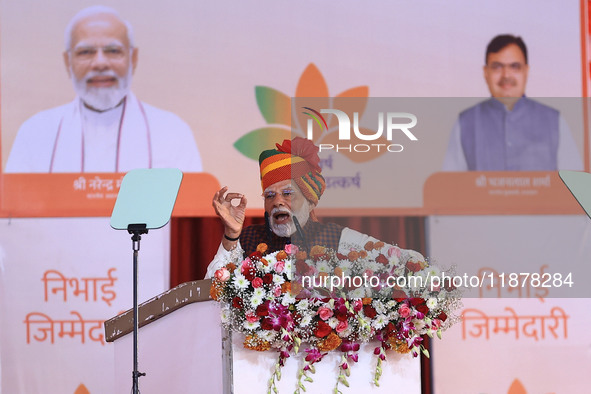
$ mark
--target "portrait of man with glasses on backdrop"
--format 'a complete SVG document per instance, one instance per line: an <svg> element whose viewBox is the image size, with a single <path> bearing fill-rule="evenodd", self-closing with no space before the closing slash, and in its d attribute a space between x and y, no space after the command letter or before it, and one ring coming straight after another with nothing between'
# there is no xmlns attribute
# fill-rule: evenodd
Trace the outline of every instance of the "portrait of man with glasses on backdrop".
<svg viewBox="0 0 591 394"><path fill-rule="evenodd" d="M125 172L137 168L178 168L186 172L202 172L201 159L193 133L188 125L176 115L142 102L131 92L132 76L138 64L138 49L134 44L134 36L131 24L120 16L116 10L103 6L93 6L80 11L70 21L65 31L65 49L63 56L66 68L76 94L74 101L61 106L40 112L25 121L17 132L4 172L18 173L91 172Z"/></svg>
<svg viewBox="0 0 591 394"><path fill-rule="evenodd" d="M453 128L442 168L445 171L531 171L582 170L583 167L577 147L566 122L558 110L526 97L525 92L529 69L527 48L521 37L505 34L494 37L487 46L485 55L484 76L492 97L461 112Z"/></svg>

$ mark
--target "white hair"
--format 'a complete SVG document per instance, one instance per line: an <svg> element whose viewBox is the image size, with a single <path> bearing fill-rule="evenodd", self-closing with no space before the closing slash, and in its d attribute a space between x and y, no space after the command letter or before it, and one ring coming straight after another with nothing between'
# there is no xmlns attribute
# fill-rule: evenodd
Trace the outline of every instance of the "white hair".
<svg viewBox="0 0 591 394"><path fill-rule="evenodd" d="M82 20L90 16L102 14L109 14L114 16L122 22L125 26L130 47L134 48L134 40L133 29L131 25L127 20L123 19L117 11L110 7L99 5L95 5L81 10L71 19L66 28L65 33L65 49L66 51L70 50L72 42L72 33L75 26Z"/></svg>

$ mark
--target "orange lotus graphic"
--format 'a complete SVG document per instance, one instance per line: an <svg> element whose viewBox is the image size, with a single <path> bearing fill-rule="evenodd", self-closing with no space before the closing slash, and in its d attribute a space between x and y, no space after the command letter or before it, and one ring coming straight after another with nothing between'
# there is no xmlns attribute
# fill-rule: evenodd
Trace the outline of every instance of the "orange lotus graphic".
<svg viewBox="0 0 591 394"><path fill-rule="evenodd" d="M270 87L256 86L255 93L258 107L267 125L249 132L237 140L233 146L246 157L256 160L262 150L275 148L275 143L298 136L306 138L306 126L311 108L306 107L306 100L313 98L314 104L317 108L335 108L347 112L357 112L361 118L366 108L369 90L368 86L360 86L349 89L333 97L330 96L328 87L324 77L317 67L312 63L306 67L299 80L293 101L290 96ZM313 135L314 144L327 144L338 145L338 122L334 116L327 116L321 132ZM372 160L385 152L381 151L359 153L344 150L339 152L355 162L364 162ZM375 143L385 143L388 141L384 139ZM360 131L369 131L361 127ZM351 139L352 144L357 141ZM295 119L291 118L295 113Z"/></svg>

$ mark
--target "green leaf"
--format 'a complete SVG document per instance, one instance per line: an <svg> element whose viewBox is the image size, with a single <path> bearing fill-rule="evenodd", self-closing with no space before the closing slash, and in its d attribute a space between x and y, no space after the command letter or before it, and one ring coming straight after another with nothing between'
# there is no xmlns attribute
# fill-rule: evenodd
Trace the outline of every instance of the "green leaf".
<svg viewBox="0 0 591 394"><path fill-rule="evenodd" d="M290 97L279 91L269 87L261 86L255 86L255 95L259 109L267 124L282 124L291 127L291 101Z"/></svg>
<svg viewBox="0 0 591 394"><path fill-rule="evenodd" d="M291 139L291 132L287 129L275 127L265 127L263 128L256 129L242 136L234 143L234 147L245 156L254 160L258 160L259 155L263 150L274 149L275 147L275 143L280 143L285 139Z"/></svg>

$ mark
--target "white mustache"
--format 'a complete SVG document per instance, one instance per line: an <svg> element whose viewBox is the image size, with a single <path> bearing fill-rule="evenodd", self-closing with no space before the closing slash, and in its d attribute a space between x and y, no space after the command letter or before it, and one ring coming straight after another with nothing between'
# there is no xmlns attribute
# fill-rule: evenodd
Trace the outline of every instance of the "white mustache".
<svg viewBox="0 0 591 394"><path fill-rule="evenodd" d="M278 213L286 213L292 216L292 212L288 209L284 207L274 207L271 212L271 216L273 217Z"/></svg>
<svg viewBox="0 0 591 394"><path fill-rule="evenodd" d="M118 80L119 80L119 76L112 70L108 70L106 71L91 71L87 73L84 77L85 82L87 82L91 79L95 77L112 77Z"/></svg>

